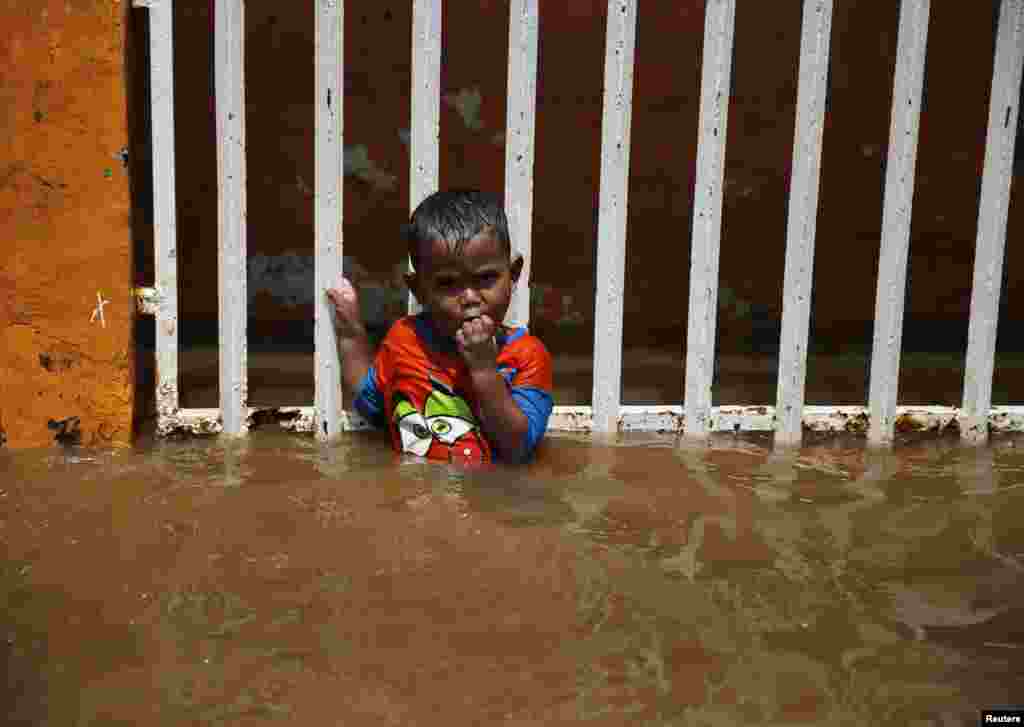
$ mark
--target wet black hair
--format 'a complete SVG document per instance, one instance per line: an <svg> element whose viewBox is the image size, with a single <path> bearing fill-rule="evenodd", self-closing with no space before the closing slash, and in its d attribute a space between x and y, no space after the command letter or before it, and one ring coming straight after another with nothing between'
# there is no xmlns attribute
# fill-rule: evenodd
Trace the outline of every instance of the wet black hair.
<svg viewBox="0 0 1024 727"><path fill-rule="evenodd" d="M506 254L511 259L511 244L506 215L500 198L496 194L470 189L458 189L436 192L426 198L418 205L405 229L409 255L414 269L420 270L422 245L443 240L455 254L460 254L466 242L486 230L491 232L504 249Z"/></svg>

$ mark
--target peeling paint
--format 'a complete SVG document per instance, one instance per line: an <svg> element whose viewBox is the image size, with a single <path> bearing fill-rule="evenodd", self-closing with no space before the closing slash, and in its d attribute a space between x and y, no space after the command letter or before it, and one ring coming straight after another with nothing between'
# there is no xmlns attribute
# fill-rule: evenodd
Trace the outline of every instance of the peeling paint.
<svg viewBox="0 0 1024 727"><path fill-rule="evenodd" d="M207 436L221 434L224 429L220 409L181 409L159 413L157 435L162 437L179 436ZM276 425L286 430L298 433L313 433L315 426L315 409L311 406L305 407L271 407L249 408L247 416L247 428L251 429L270 424ZM342 431L358 431L372 429L372 425L355 412L347 411L342 413L341 426Z"/></svg>
<svg viewBox="0 0 1024 727"><path fill-rule="evenodd" d="M279 412L288 418L280 420L280 426L284 429L295 432L310 433L314 433L316 422L315 410L311 407L294 407L292 408L282 408ZM344 423L341 429L345 429Z"/></svg>
<svg viewBox="0 0 1024 727"><path fill-rule="evenodd" d="M68 347L60 347L43 352L38 354L38 358L40 367L47 371L52 373L65 371L70 369L79 364L81 360L81 355L78 351Z"/></svg>
<svg viewBox="0 0 1024 727"><path fill-rule="evenodd" d="M820 434L839 434L866 435L871 420L867 406L808 406L803 409L802 431ZM683 407L677 405L625 405L620 408L616 432L641 432L682 433L684 429ZM762 405L730 405L712 407L710 430L714 432L773 432L776 423L774 407ZM901 432L924 432L941 433L960 430L962 413L956 408L939 406L898 407ZM163 436L187 434L208 435L221 433L220 411L216 409L184 409L161 414L158 435ZM271 423L296 433L313 433L317 416L313 406L249 408L248 421L250 429ZM593 412L591 406L555 406L549 421L549 431L593 433ZM1024 432L1024 405L992 408L987 421L987 432ZM372 425L354 411L343 411L341 431L359 431L373 429Z"/></svg>
<svg viewBox="0 0 1024 727"><path fill-rule="evenodd" d="M47 421L47 428L51 430L55 431L54 439L58 444L68 445L79 444L81 440L80 418L76 416L72 416L61 420L57 420L51 419Z"/></svg>
<svg viewBox="0 0 1024 727"><path fill-rule="evenodd" d="M818 433L866 435L870 422L870 413L866 406L806 406L803 411L802 431ZM716 432L773 431L776 423L775 407L762 405L732 405L712 407L710 430ZM618 431L639 431L682 432L684 428L681 406L622 406L618 420ZM940 406L898 407L898 432L923 431L937 433L960 430L964 416L960 409ZM554 431L590 432L592 428L592 409L586 406L555 406L548 428ZM1008 407L994 407L987 418L986 429L992 432L1013 432L1024 431L1024 407Z"/></svg>
<svg viewBox="0 0 1024 727"><path fill-rule="evenodd" d="M165 382L157 385L156 396L157 436L168 436L182 427L177 406L178 393L176 382Z"/></svg>
<svg viewBox="0 0 1024 727"><path fill-rule="evenodd" d="M156 315L159 307L163 301L163 297L158 289L150 287L140 287L138 288L133 288L131 292L136 301L136 310L138 314L145 315Z"/></svg>
<svg viewBox="0 0 1024 727"><path fill-rule="evenodd" d="M223 423L218 409L193 409L191 410L178 410L171 412L159 412L157 431L157 435L162 437L179 436L207 436L221 433L223 429Z"/></svg>

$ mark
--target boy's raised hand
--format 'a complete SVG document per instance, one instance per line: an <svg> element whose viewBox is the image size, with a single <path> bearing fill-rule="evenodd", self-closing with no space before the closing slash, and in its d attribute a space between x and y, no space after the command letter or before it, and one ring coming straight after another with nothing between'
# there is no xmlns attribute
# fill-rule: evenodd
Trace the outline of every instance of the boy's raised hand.
<svg viewBox="0 0 1024 727"><path fill-rule="evenodd" d="M455 337L457 346L460 353L470 369L484 369L495 370L497 354L497 346L494 338L496 331L496 324L488 315L481 316L465 322L456 333Z"/></svg>
<svg viewBox="0 0 1024 727"><path fill-rule="evenodd" d="M361 317L358 294L355 288L347 278L342 277L338 288L328 289L327 294L334 307L335 313L335 325L339 338L354 338L365 336L366 332Z"/></svg>

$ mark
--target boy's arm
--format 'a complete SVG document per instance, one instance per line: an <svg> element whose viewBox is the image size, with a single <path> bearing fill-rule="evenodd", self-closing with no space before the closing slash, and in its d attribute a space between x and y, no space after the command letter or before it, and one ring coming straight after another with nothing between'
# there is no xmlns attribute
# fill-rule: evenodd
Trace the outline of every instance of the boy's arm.
<svg viewBox="0 0 1024 727"><path fill-rule="evenodd" d="M361 337L338 338L338 350L341 361L341 371L343 381L348 390L358 394L360 386L368 371L373 361L373 352L367 337L364 333Z"/></svg>
<svg viewBox="0 0 1024 727"><path fill-rule="evenodd" d="M338 289L328 289L327 294L335 308L335 326L337 334L338 352L341 359L341 371L343 382L350 391L357 392L373 361L373 352L368 339L365 327L361 318L358 296L353 285L343 277Z"/></svg>
<svg viewBox="0 0 1024 727"><path fill-rule="evenodd" d="M514 382L507 382L497 370L496 359L497 351L493 336L495 329L494 323L486 315L476 320L466 323L456 335L456 341L470 372L470 376L480 411L481 423L488 440L495 444L504 461L520 463L526 460L542 436L551 412L551 374L550 357L541 344L524 360Z"/></svg>
<svg viewBox="0 0 1024 727"><path fill-rule="evenodd" d="M489 440L497 446L503 460L509 462L520 462L525 458L529 421L514 399L503 377L502 377L493 366L489 369L471 369L470 374L480 411L482 426Z"/></svg>

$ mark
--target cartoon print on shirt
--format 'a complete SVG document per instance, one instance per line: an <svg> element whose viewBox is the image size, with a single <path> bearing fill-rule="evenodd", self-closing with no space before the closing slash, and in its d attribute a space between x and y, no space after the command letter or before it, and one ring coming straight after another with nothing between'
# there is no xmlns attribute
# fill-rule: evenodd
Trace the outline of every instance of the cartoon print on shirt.
<svg viewBox="0 0 1024 727"><path fill-rule="evenodd" d="M432 376L428 376L432 389L420 409L410 395L400 390L394 393L393 420L400 436L402 451L433 459L489 461L490 457L489 447L467 402L451 388Z"/></svg>

